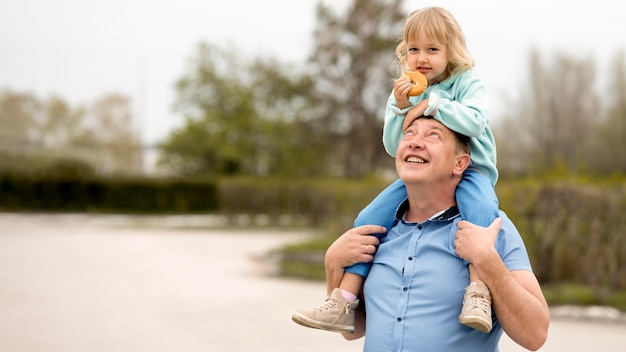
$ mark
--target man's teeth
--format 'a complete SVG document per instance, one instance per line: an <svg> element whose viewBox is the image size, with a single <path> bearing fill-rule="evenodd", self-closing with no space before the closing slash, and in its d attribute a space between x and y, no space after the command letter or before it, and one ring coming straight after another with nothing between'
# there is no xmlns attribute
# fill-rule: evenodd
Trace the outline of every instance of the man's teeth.
<svg viewBox="0 0 626 352"><path fill-rule="evenodd" d="M407 162L416 163L424 163L425 161L426 160L416 157L409 157L408 159L407 157Z"/></svg>

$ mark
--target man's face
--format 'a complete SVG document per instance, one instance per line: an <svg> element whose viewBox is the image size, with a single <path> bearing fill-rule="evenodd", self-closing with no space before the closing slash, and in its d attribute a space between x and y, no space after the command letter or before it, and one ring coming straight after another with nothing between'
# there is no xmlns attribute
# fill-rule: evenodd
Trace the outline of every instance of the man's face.
<svg viewBox="0 0 626 352"><path fill-rule="evenodd" d="M417 118L405 130L397 152L396 161L396 168L400 177L406 184L415 182L426 183L451 182L453 176L458 176L464 171L459 169L459 159L461 154L456 152L457 148L457 142L453 132L438 121L431 118Z"/></svg>

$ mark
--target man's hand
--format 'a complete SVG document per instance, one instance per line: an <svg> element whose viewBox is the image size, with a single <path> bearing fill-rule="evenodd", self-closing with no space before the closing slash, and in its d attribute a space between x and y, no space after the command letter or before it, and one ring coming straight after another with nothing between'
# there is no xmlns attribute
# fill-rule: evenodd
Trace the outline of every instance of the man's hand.
<svg viewBox="0 0 626 352"><path fill-rule="evenodd" d="M386 233L385 227L374 225L363 225L349 230L337 239L327 250L325 259L327 267L340 268L344 268L360 262L371 262L379 241L373 234Z"/></svg>
<svg viewBox="0 0 626 352"><path fill-rule="evenodd" d="M501 218L496 218L489 227L483 227L476 225L464 220L460 221L457 225L458 229L455 233L456 238L454 242L457 254L469 263L473 263L486 255L495 251L495 246L498 234L500 230L501 222Z"/></svg>
<svg viewBox="0 0 626 352"><path fill-rule="evenodd" d="M338 286L344 274L344 268L360 262L371 262L376 251L376 247L379 243L378 238L374 234L386 233L386 228L381 226L373 225L365 225L348 230L342 235L328 248L325 258L325 263L327 286L328 293ZM351 340L363 337L365 333L365 323L364 306L362 303L356 311L355 324L355 330L354 334L343 334L344 338Z"/></svg>
<svg viewBox="0 0 626 352"><path fill-rule="evenodd" d="M406 129L415 119L419 117L424 116L424 113L428 107L428 99L424 99L408 111L403 122L403 127L402 131L406 130Z"/></svg>

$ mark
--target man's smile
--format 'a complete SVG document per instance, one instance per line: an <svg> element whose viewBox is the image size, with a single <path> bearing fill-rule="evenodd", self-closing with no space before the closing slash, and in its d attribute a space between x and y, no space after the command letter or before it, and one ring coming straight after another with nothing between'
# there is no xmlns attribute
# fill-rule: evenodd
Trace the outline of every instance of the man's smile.
<svg viewBox="0 0 626 352"><path fill-rule="evenodd" d="M409 156L411 157L406 158L406 162L413 163L415 163L422 164L427 162L423 159L418 157L413 156Z"/></svg>

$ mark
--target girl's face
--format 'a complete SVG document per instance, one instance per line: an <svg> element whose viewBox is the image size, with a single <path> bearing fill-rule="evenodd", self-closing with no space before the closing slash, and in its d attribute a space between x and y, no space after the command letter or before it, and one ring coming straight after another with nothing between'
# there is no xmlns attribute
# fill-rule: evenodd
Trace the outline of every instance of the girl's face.
<svg viewBox="0 0 626 352"><path fill-rule="evenodd" d="M411 39L407 43L407 62L411 71L419 71L425 75L429 83L437 83L442 81L447 78L446 70L448 63L448 50L446 45L426 36L422 31L419 35Z"/></svg>

